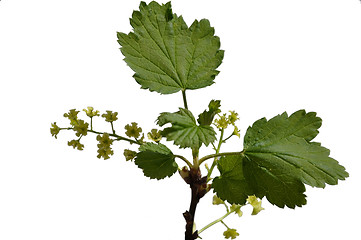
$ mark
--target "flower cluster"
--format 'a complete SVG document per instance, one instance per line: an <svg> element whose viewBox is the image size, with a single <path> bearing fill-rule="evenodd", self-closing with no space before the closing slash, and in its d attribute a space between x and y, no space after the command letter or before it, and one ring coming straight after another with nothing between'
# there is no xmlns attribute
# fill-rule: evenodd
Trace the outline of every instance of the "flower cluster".
<svg viewBox="0 0 361 240"><path fill-rule="evenodd" d="M221 115L218 119L213 120L215 121L214 122L217 128L220 129L226 129L228 127L229 123L228 118L227 120L226 114Z"/></svg>
<svg viewBox="0 0 361 240"><path fill-rule="evenodd" d="M101 116L98 110L94 110L94 108L90 106L83 110L90 119L90 124L78 117L79 111L75 109L70 109L67 113L63 114L64 117L70 120L70 127L64 128L59 127L56 122L52 123L50 130L51 135L57 138L57 136L61 130L73 130L78 138L70 141L68 141L68 145L74 148L74 149L83 150L84 145L80 143L81 138L86 135L90 132L97 134L98 145L98 153L97 157L100 158L108 159L114 154L111 146L114 140L129 140L125 138L117 135L116 135L112 125L114 121L118 120L118 112L115 112L107 110L106 113L102 114L101 117L105 118L105 120L111 124L113 133L105 133L94 131L92 127L92 118L96 116ZM127 136L136 138L138 143L142 143L144 136L144 134L142 139L137 139L142 131L142 129L138 127L136 123L130 123L132 124L125 127ZM124 153L126 160L131 160L135 158L136 153L130 150L125 150ZM152 130L150 134L154 141L160 141L160 133ZM110 136L114 136L113 140Z"/></svg>
<svg viewBox="0 0 361 240"><path fill-rule="evenodd" d="M111 146L114 140L110 138L108 133L104 133L103 135L98 135L96 139L98 140L99 144L97 144L98 148L98 153L97 157L99 158L103 157L104 160L108 159L111 157L108 155L113 155L114 153L112 149L111 150Z"/></svg>
<svg viewBox="0 0 361 240"><path fill-rule="evenodd" d="M219 118L215 119L214 122L215 126L220 130L225 129L230 125L232 125L234 129L232 135L234 135L240 137L240 132L238 128L235 124L236 121L239 120L238 113L237 113L234 111L229 111L229 112L228 116L227 114L219 115Z"/></svg>
<svg viewBox="0 0 361 240"><path fill-rule="evenodd" d="M218 129L225 129L230 125L236 126L235 125L235 123L238 119L239 121L238 115L239 114L234 111L229 111L229 112L228 116L227 114L220 115L219 118L214 120L214 122L215 124Z"/></svg>

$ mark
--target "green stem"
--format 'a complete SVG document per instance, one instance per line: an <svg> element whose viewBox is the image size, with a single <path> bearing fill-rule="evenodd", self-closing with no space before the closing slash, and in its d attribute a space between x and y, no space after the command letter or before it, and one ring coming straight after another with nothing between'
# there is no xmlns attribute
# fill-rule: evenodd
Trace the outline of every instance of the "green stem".
<svg viewBox="0 0 361 240"><path fill-rule="evenodd" d="M234 135L233 132L230 136L223 140L223 144L224 143Z"/></svg>
<svg viewBox="0 0 361 240"><path fill-rule="evenodd" d="M211 167L208 172L207 177L207 181L208 183L211 179L211 175L213 171L214 167L215 168L217 162L218 161L214 160L211 166Z"/></svg>
<svg viewBox="0 0 361 240"><path fill-rule="evenodd" d="M93 123L92 118L94 117L90 117L90 129L93 130Z"/></svg>
<svg viewBox="0 0 361 240"><path fill-rule="evenodd" d="M198 148L194 148L193 150L192 148L193 163L193 165L194 169L198 169L200 165L198 156L199 154L199 150Z"/></svg>
<svg viewBox="0 0 361 240"><path fill-rule="evenodd" d="M222 144L223 142L224 130L222 127L221 131L221 135L219 141L218 146L216 150L216 154L218 154L220 150Z"/></svg>
<svg viewBox="0 0 361 240"><path fill-rule="evenodd" d="M240 152L227 152L221 153L211 154L201 158L198 162L199 162L199 166L200 165L205 161L209 159L218 157L227 156L240 155L244 152L242 151Z"/></svg>
<svg viewBox="0 0 361 240"><path fill-rule="evenodd" d="M113 122L110 122L113 134L115 134L115 131L113 126Z"/></svg>
<svg viewBox="0 0 361 240"><path fill-rule="evenodd" d="M221 222L227 229L230 229L223 221L222 219Z"/></svg>
<svg viewBox="0 0 361 240"><path fill-rule="evenodd" d="M204 227L198 231L198 234L202 233L204 231L210 227L218 223L218 222L222 222L223 220L224 219L232 213L235 211L231 211L229 212L228 212L223 216L215 220Z"/></svg>
<svg viewBox="0 0 361 240"><path fill-rule="evenodd" d="M188 109L188 106L186 97L186 93L184 92L187 90L182 90L182 92L184 107L186 109Z"/></svg>
<svg viewBox="0 0 361 240"><path fill-rule="evenodd" d="M131 139L121 136L118 135L113 133L108 133L110 137L111 136L117 138L114 140L118 141L123 140L123 141L127 141L132 144L136 144L140 145L143 143L135 141ZM89 132L97 134L103 134L106 132L100 132L92 130L88 130L88 132ZM73 130L73 128L71 127L67 128L60 128L60 130Z"/></svg>
<svg viewBox="0 0 361 240"><path fill-rule="evenodd" d="M113 133L108 133L110 137L111 136L117 138L114 140L118 141L120 140L127 141L132 144L136 144L141 145L141 143L137 141L135 141L131 139L121 136L118 135ZM97 134L104 134L103 132L99 132L92 130L88 130L88 132L91 132Z"/></svg>
<svg viewBox="0 0 361 240"><path fill-rule="evenodd" d="M214 145L213 147L215 150L217 155L219 152L222 144L223 142L224 130L222 127L221 132L221 133L219 141L217 148L216 149ZM210 181L210 178L214 168L216 166L217 160L216 158L215 158L207 175L207 182ZM200 165L201 163L206 160L203 160L201 158L202 162L200 160L199 163Z"/></svg>
<svg viewBox="0 0 361 240"><path fill-rule="evenodd" d="M180 155L174 155L174 157L176 157L184 161L189 167L190 168L194 167L193 166L186 158Z"/></svg>

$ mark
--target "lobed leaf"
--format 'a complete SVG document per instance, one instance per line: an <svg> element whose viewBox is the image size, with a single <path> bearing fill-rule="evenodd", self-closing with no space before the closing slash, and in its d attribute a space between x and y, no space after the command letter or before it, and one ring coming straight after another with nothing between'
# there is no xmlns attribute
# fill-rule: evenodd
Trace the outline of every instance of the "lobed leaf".
<svg viewBox="0 0 361 240"><path fill-rule="evenodd" d="M206 110L202 113L199 116L197 120L198 123L202 125L211 125L215 116L222 111L220 109L221 103L220 105L220 100L211 100L211 101L208 106L208 110Z"/></svg>
<svg viewBox="0 0 361 240"><path fill-rule="evenodd" d="M243 162L241 156L228 156L224 157L221 157L218 162L217 165L220 172L220 176L214 179L212 185L219 198L226 200L230 203L245 204L246 200L249 195L252 195L252 191L249 187L243 171Z"/></svg>
<svg viewBox="0 0 361 240"><path fill-rule="evenodd" d="M190 111L186 109L180 108L180 111L173 113L161 113L156 123L160 126L170 123L172 126L164 129L161 134L166 137L168 141L174 141L174 143L182 148L189 148L196 149L200 148L203 143L207 146L212 142L216 140L216 133L211 126L207 125L197 125L196 121L193 115Z"/></svg>
<svg viewBox="0 0 361 240"><path fill-rule="evenodd" d="M214 30L210 25L209 21L205 19L199 21L195 20L189 28L182 17L172 13L170 2L161 5L153 1L147 4L143 2L140 4L139 11L134 11L130 22L134 30L128 34L118 32L118 41L121 46L121 52L125 56L124 60L135 73L133 76L142 88L157 92L163 94L169 94L188 89L199 89L213 84L215 76L219 73L216 69L222 62L224 51L220 50L220 41L218 37L214 35Z"/></svg>
<svg viewBox="0 0 361 240"><path fill-rule="evenodd" d="M146 143L141 145L135 159L135 163L139 168L143 169L144 175L152 179L156 178L157 180L172 176L177 170L178 166L176 162L175 163L175 158L173 154L170 149L168 149L165 145L161 144L150 143Z"/></svg>
<svg viewBox="0 0 361 240"><path fill-rule="evenodd" d="M214 179L214 187L215 191L219 197L234 203L244 204L246 194L253 194L261 198L265 196L271 203L281 207L286 206L292 208L306 204L306 199L304 194L305 188L304 183L314 187L320 187L324 188L326 183L332 185L338 184L338 180L344 180L348 175L344 167L340 165L337 161L329 157L330 151L326 148L315 142L310 142L318 133L318 129L321 125L321 119L314 113L306 113L303 109L288 117L286 112L267 121L264 117L257 121L247 130L244 141L244 148L243 153L229 160L229 157L221 159L218 164L221 174L221 176ZM238 188L237 197L231 197L223 193L227 191L233 191ZM242 180L235 181L233 176L237 174L240 175ZM228 165L222 162L229 161Z"/></svg>

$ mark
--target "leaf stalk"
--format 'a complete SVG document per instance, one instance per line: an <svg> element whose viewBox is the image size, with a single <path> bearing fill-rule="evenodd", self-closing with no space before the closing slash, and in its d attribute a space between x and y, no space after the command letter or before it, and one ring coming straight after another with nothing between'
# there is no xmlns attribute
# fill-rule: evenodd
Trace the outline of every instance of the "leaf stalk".
<svg viewBox="0 0 361 240"><path fill-rule="evenodd" d="M184 106L184 108L188 110L187 97L186 99L186 94L185 90L186 92L185 88L183 91L182 89L182 94Z"/></svg>
<svg viewBox="0 0 361 240"><path fill-rule="evenodd" d="M174 157L176 157L184 161L189 167L190 168L194 167L193 166L191 162L186 159L186 158L181 155L174 155Z"/></svg>
<svg viewBox="0 0 361 240"><path fill-rule="evenodd" d="M225 156L241 155L244 152L242 151L240 152L227 152L212 154L205 156L200 159L199 160L199 165L200 165L207 160L213 158Z"/></svg>

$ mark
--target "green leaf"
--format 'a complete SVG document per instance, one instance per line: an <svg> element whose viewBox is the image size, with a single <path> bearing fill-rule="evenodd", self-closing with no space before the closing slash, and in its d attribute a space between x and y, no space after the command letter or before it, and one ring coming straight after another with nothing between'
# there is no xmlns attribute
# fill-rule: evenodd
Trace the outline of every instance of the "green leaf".
<svg viewBox="0 0 361 240"><path fill-rule="evenodd" d="M269 202L276 205L281 208L285 206L292 208L296 206L302 207L301 206L306 204L305 186L294 173L289 173L293 170L292 166L287 166L286 168L278 167L277 163L261 162L264 160L262 159L249 158L247 155L246 158L243 158L244 173L250 188L252 189L252 195L255 195L260 198L266 196Z"/></svg>
<svg viewBox="0 0 361 240"><path fill-rule="evenodd" d="M214 28L211 27L208 20L195 21L189 28L182 17L172 13L170 2L161 5L153 1L147 5L144 1L140 5L140 11L134 11L130 21L133 31L128 34L118 32L118 41L121 46L121 50L129 67L136 73L133 76L142 88L157 92L163 94L169 94L188 89L199 89L213 84L215 76L220 72L215 69L222 63L224 51L220 50L220 41L218 37L214 35Z"/></svg>
<svg viewBox="0 0 361 240"><path fill-rule="evenodd" d="M234 155L236 156L228 156L222 157L217 161L217 166L220 172L220 176L215 178L213 181L212 186L218 197L231 203L240 204L245 204L248 195L253 195L252 191L249 187L244 175L243 168L243 162L241 156Z"/></svg>
<svg viewBox="0 0 361 240"><path fill-rule="evenodd" d="M273 142L279 139L283 139L288 136L292 135L298 137L303 138L307 141L311 141L318 133L318 128L321 126L322 122L321 118L317 117L315 112L306 113L305 110L300 110L292 114L289 118L286 112L273 118L268 121L264 118L261 119L255 122L252 127L248 128L245 138L245 148L256 145L267 145L270 141ZM262 139L262 141L258 140Z"/></svg>
<svg viewBox="0 0 361 240"><path fill-rule="evenodd" d="M168 149L165 145L161 144L150 143L146 143L140 146L139 151L136 156L135 163L139 168L143 169L144 175L152 179L156 178L157 179L162 179L166 177L170 177L177 171L178 167L177 163L175 162L175 158L173 154L170 149Z"/></svg>
<svg viewBox="0 0 361 240"><path fill-rule="evenodd" d="M337 184L338 179L344 180L348 175L344 168L335 160L329 157L330 151L322 146L318 143L306 141L314 138L318 133L317 129L321 125L320 120L314 113L308 114L303 114L303 117L299 117L299 111L289 117L284 113L273 118L268 121L265 119L261 119L255 122L253 126L248 129L245 138L244 145L245 155L251 158L261 158L263 162L268 161L272 162L279 167L284 166L293 166L297 173L299 173L303 182L314 187L325 187L325 183L333 185Z"/></svg>
<svg viewBox="0 0 361 240"><path fill-rule="evenodd" d="M198 120L197 120L199 124L204 125L211 125L215 116L222 111L220 109L221 103L220 105L220 100L211 100L211 101L208 106L208 111L206 110L202 113L199 116Z"/></svg>
<svg viewBox="0 0 361 240"><path fill-rule="evenodd" d="M196 121L193 115L190 111L186 109L180 108L180 111L173 113L161 113L157 120L157 125L162 126L170 122L173 126L166 128L162 131L162 135L166 137L168 141L174 141L174 143L182 148L189 148L196 149L200 148L203 143L207 146L212 142L216 140L216 133L211 126L205 125L197 125Z"/></svg>
<svg viewBox="0 0 361 240"><path fill-rule="evenodd" d="M307 113L306 112L305 110L299 110L291 115L289 118L289 122L290 124L288 127L288 131L294 132L293 133L293 135L303 138L307 141L310 141L315 138L318 134L318 129L321 127L322 123L322 119L318 117L317 117L315 112L311 112Z"/></svg>
<svg viewBox="0 0 361 240"><path fill-rule="evenodd" d="M232 204L245 204L245 203L249 195L255 195L260 198L264 197L266 195L268 200L272 203L280 207L284 207L286 205L291 208L292 208L306 204L306 199L304 194L305 188L301 181L291 175L286 175L279 171L272 170L272 168L261 168L251 161L250 161L240 154L241 155L222 157L218 162L218 168L220 172L220 176L214 179L212 185L218 197Z"/></svg>
<svg viewBox="0 0 361 240"><path fill-rule="evenodd" d="M215 190L219 197L232 202L241 204L244 202L246 194L253 194L260 198L266 196L271 203L281 207L286 206L292 208L306 204L306 201L304 193L305 189L304 183L314 187L320 187L324 188L326 183L332 185L338 184L338 180L344 180L348 175L343 166L329 156L330 153L328 149L315 142L310 142L318 133L318 129L321 125L321 119L314 113L306 113L303 109L288 117L286 112L267 121L264 117L257 121L247 130L244 141L244 148L243 152L232 160L235 166L233 169L229 157L223 159L219 164L221 176L215 179ZM236 188L239 191L237 197L231 197L223 193L227 191L235 191ZM234 181L234 177L230 177L238 174L242 180ZM229 161L228 165L221 162L223 161Z"/></svg>

